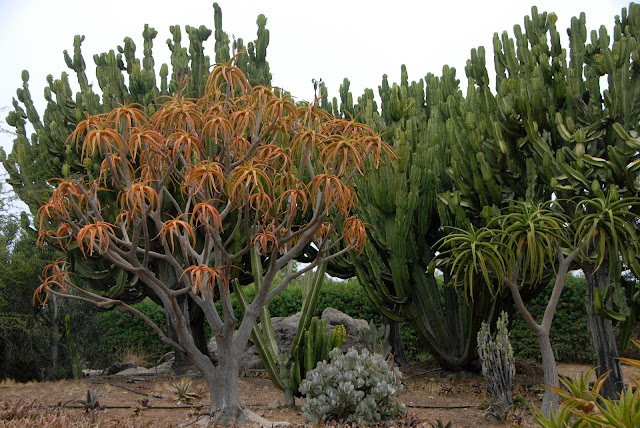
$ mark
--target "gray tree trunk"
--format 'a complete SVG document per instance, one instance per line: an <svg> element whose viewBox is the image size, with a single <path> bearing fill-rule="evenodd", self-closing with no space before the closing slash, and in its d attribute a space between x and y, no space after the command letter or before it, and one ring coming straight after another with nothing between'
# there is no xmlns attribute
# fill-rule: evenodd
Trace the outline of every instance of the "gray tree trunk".
<svg viewBox="0 0 640 428"><path fill-rule="evenodd" d="M603 294L611 282L609 275L609 265L604 261L597 271L593 272L596 266L584 266L583 270L587 284L586 300L587 324L592 348L597 357L596 368L597 377L609 372L609 374L601 388L600 393L605 399L617 399L624 388L624 382L620 364L617 358L619 354L611 320L602 317L595 313L593 303L594 291L597 287ZM604 306L611 310L611 301L606 301Z"/></svg>
<svg viewBox="0 0 640 428"><path fill-rule="evenodd" d="M550 414L550 410L557 410L559 403L559 396L547 387L552 386L559 387L559 381L555 359L548 332L541 328L535 332L540 348L543 368L545 389L541 409L544 415L548 416Z"/></svg>
<svg viewBox="0 0 640 428"><path fill-rule="evenodd" d="M245 405L239 396L238 383L239 362L240 356L234 354L230 339L217 338L218 342L218 364L213 376L207 378L207 382L212 395L212 412L215 412L215 425L229 426L232 424L246 424L250 422L244 411Z"/></svg>

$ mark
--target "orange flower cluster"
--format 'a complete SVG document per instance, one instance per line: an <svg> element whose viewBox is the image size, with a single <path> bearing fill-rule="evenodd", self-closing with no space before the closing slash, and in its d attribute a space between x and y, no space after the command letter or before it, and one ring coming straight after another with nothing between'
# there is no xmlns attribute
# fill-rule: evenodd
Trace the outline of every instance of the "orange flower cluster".
<svg viewBox="0 0 640 428"><path fill-rule="evenodd" d="M228 282L225 274L237 256L253 245L263 254L283 254L300 243L330 246L338 241L361 252L366 242L365 223L352 215L358 199L351 183L355 174L365 174L365 159L372 158L375 166L396 154L370 127L353 121L335 118L318 107L317 103L294 103L291 97L264 86L252 86L239 68L231 62L214 66L206 84L206 95L196 100L177 92L150 116L139 104L121 105L110 112L87 117L78 124L66 144L74 146L86 165L101 165L95 180L73 176L52 181L56 188L51 197L38 211L40 230L39 243L51 242L66 251L76 243L84 257L104 257L132 272L146 267L151 257L183 266L182 278L187 277L199 292Z"/></svg>

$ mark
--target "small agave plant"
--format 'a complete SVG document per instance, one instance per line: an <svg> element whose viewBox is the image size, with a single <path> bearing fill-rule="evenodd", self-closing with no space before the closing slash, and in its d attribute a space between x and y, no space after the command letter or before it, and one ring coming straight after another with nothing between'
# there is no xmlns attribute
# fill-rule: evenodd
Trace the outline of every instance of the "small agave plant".
<svg viewBox="0 0 640 428"><path fill-rule="evenodd" d="M553 412L547 417L538 410L533 408L533 415L541 427L609 427L635 427L640 426L640 376L632 374L631 382L617 400L610 400L605 398L600 394L600 390L608 374L601 375L592 385L590 379L596 369L592 368L587 372L577 376L573 379L561 379L564 388L551 387L563 400L557 411ZM640 371L640 360L628 358L618 358L621 362L635 369ZM634 340L635 346L640 347L640 341Z"/></svg>
<svg viewBox="0 0 640 428"><path fill-rule="evenodd" d="M96 389L92 391L88 390L87 391L86 399L79 401L83 404L86 411L99 410L103 409L104 407L100 405L99 400L103 393L99 393Z"/></svg>
<svg viewBox="0 0 640 428"><path fill-rule="evenodd" d="M177 400L188 401L194 398L199 397L199 394L195 393L192 389L192 382L183 379L179 382L173 383L173 391L177 398Z"/></svg>

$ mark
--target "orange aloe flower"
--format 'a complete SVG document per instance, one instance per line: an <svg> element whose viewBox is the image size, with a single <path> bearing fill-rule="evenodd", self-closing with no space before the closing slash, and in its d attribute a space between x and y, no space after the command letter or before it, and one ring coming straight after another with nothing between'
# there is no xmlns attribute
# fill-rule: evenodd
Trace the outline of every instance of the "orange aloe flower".
<svg viewBox="0 0 640 428"><path fill-rule="evenodd" d="M355 206L356 200L355 192L336 176L328 174L318 174L308 185L311 201L314 207L322 201L317 200L319 195L324 195L325 210L328 210L333 204L339 209L346 214Z"/></svg>
<svg viewBox="0 0 640 428"><path fill-rule="evenodd" d="M94 246L97 246L100 254L105 253L108 249L111 240L110 235L114 235L113 227L110 223L102 221L95 221L94 223L90 223L82 227L77 233L76 240L84 256L86 257L85 243L88 247L89 256L93 255Z"/></svg>
<svg viewBox="0 0 640 428"><path fill-rule="evenodd" d="M344 234L347 244L357 250L359 255L361 254L365 247L367 238L366 232L365 223L359 219L355 217L350 217L345 219L343 227L344 229Z"/></svg>
<svg viewBox="0 0 640 428"><path fill-rule="evenodd" d="M165 221L159 235L162 235L163 242L166 242L167 233L169 235L171 246L172 252L176 251L175 250L174 243L174 235L180 236L181 232L182 231L186 232L187 236L190 237L192 242L196 240L194 232L191 226L186 222L177 218L175 218Z"/></svg>
<svg viewBox="0 0 640 428"><path fill-rule="evenodd" d="M191 225L192 229L201 226L203 226L211 230L223 230L222 225L222 220L218 211L211 203L211 199L210 201L198 203L194 207L191 214Z"/></svg>
<svg viewBox="0 0 640 428"><path fill-rule="evenodd" d="M188 189L194 187L194 193L207 189L212 196L220 192L225 183L224 170L222 165L216 162L208 161L203 161L196 166L192 166L186 171L183 186L183 190L188 193Z"/></svg>
<svg viewBox="0 0 640 428"><path fill-rule="evenodd" d="M234 197L240 201L247 191L254 188L264 193L268 193L272 186L271 180L264 169L265 165L252 159L235 168L228 177L229 196Z"/></svg>
<svg viewBox="0 0 640 428"><path fill-rule="evenodd" d="M145 215L145 210L148 206L152 209L160 209L160 202L156 191L148 185L144 183L135 183L123 194L121 196L121 209L134 214L138 212L142 215Z"/></svg>
<svg viewBox="0 0 640 428"><path fill-rule="evenodd" d="M214 94L225 93L219 89L225 83L232 93L238 88L242 94L247 94L251 89L251 85L240 68L235 65L233 65L239 54L238 53L226 63L218 63L213 69L208 78L205 88L206 94Z"/></svg>
<svg viewBox="0 0 640 428"><path fill-rule="evenodd" d="M257 243L257 246L259 251L263 256L267 256L270 251L268 251L274 247L278 247L278 240L276 236L273 232L260 232L256 233L252 239L251 244L255 247Z"/></svg>
<svg viewBox="0 0 640 428"><path fill-rule="evenodd" d="M213 294L215 289L216 280L219 280L225 288L228 286L228 282L227 278L222 272L225 267L221 266L214 268L204 264L196 266L190 266L186 268L180 278L186 274L188 274L193 290L195 291L199 290L202 295L204 295L205 287L209 289Z"/></svg>
<svg viewBox="0 0 640 428"><path fill-rule="evenodd" d="M68 263L60 259L43 267L42 276L44 279L38 288L35 290L33 300L34 307L38 299L39 304L43 306L45 305L50 295L50 287L54 285L58 286L62 291L66 291L68 286L68 278L69 272L66 270ZM40 297L43 292L45 295L44 300Z"/></svg>
<svg viewBox="0 0 640 428"><path fill-rule="evenodd" d="M151 118L151 122L155 124L155 128L162 133L172 133L179 129L190 131L194 131L201 128L203 118L201 110L195 99L185 97L179 94L175 94L170 100L163 104L162 108L155 113Z"/></svg>

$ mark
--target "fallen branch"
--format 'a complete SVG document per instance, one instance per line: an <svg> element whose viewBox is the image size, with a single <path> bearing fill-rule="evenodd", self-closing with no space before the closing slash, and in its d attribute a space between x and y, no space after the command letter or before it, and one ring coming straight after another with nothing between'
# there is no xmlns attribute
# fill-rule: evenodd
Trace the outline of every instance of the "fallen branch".
<svg viewBox="0 0 640 428"><path fill-rule="evenodd" d="M450 406L438 406L418 405L404 405L407 407L412 408L433 409L452 409L471 408L475 408L479 406L477 405L472 405Z"/></svg>
<svg viewBox="0 0 640 428"><path fill-rule="evenodd" d="M90 381L91 383L98 384L104 384L112 386L121 388L134 393L145 396L149 396L155 398L164 399L165 397L157 395L150 394L140 391L135 390L131 388L125 386L107 382L94 381Z"/></svg>
<svg viewBox="0 0 640 428"><path fill-rule="evenodd" d="M432 369L422 372L414 374L404 377L405 380L408 379L415 377L420 376L433 372L442 370L442 368L438 367L433 369Z"/></svg>

